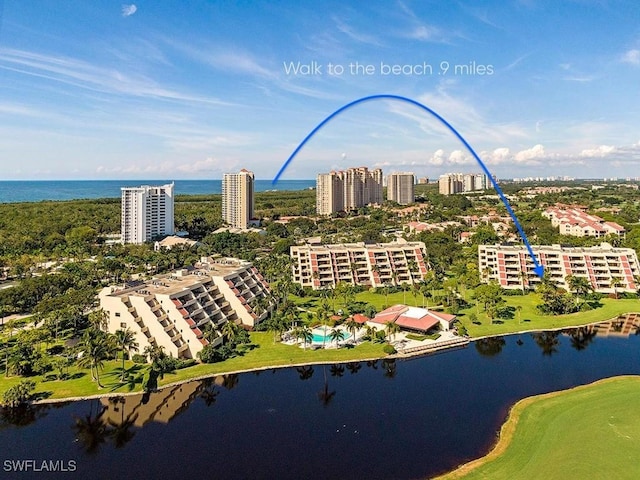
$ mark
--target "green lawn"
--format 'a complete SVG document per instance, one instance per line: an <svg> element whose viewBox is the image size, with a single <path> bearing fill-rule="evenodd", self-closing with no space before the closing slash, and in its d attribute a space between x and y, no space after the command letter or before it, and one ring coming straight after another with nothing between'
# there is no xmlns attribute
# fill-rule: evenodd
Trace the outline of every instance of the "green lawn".
<svg viewBox="0 0 640 480"><path fill-rule="evenodd" d="M316 362L341 362L364 359L384 357L383 345L365 342L354 348L307 350L273 341L274 335L268 332L251 332L252 342L258 346L241 357L234 358L215 364L200 364L165 375L163 380L158 381L160 385L194 378L202 376L274 366L283 366ZM141 378L146 366L126 362L126 368L140 381L136 383L120 384L121 360L106 362L100 376L104 388L100 389L92 379L88 369L69 368L69 374L73 379L44 381L42 376L28 377L36 383L35 394L43 394L48 398L67 398L100 394L121 393L141 390ZM0 398L7 389L20 382L23 378L15 376L9 377L0 376Z"/></svg>
<svg viewBox="0 0 640 480"><path fill-rule="evenodd" d="M640 479L640 411L637 407L640 402L640 377L615 377L586 386L522 400L515 405L502 429L500 441L490 454L440 478L443 479L585 479L589 478L616 479Z"/></svg>
<svg viewBox="0 0 640 480"><path fill-rule="evenodd" d="M542 302L536 293L530 293L525 296L504 296L507 307L513 307L512 318L495 318L492 323L481 308L471 307L460 311L458 315L459 320L464 324L470 337L474 338L493 335L498 335L526 330L540 330L583 325L612 319L623 313L640 312L640 299L614 299L606 298L601 300L602 306L590 311L558 316L542 315L537 311L536 306ZM406 296L406 305L423 307L423 298L419 294L416 299L408 291L406 295L401 292L389 294L387 299L383 294L366 292L356 294L356 300L372 304L379 312L384 305L403 304ZM292 297L296 304L305 309L315 311L320 299ZM331 307L335 302L335 310L345 309L344 301L337 296L334 300L328 300ZM468 318L471 313L476 313L479 323L475 324ZM471 290L464 293L469 302L473 303ZM434 304L427 299L426 306L431 308ZM523 308L518 312L517 306Z"/></svg>
<svg viewBox="0 0 640 480"><path fill-rule="evenodd" d="M284 366L316 362L344 362L365 359L386 357L382 344L374 344L370 342L365 342L353 348L305 350L296 346L285 345L279 342L274 343L272 332L251 332L252 342L259 346L240 357L236 357L220 363L212 364L200 364L165 376L160 385L183 380L199 376L254 369L269 366Z"/></svg>
<svg viewBox="0 0 640 480"><path fill-rule="evenodd" d="M514 308L521 307L521 311L513 310L513 318L494 319L493 323L480 308L472 307L461 311L458 318L465 326L470 337L479 337L491 335L497 335L525 330L539 330L582 325L596 322L609 320L623 313L640 312L640 299L601 299L602 306L593 310L571 314L555 316L549 315L540 315L535 306L541 303L537 294L531 293L525 296L505 296L506 305ZM477 313L479 324L472 323L468 316L472 313Z"/></svg>

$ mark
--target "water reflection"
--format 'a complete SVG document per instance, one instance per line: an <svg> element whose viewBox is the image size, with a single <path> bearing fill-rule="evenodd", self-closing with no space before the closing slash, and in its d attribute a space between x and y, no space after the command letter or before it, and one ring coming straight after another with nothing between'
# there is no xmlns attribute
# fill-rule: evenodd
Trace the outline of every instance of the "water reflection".
<svg viewBox="0 0 640 480"><path fill-rule="evenodd" d="M476 350L480 355L490 357L498 355L502 350L505 344L505 341L503 337L489 337L487 338L480 339L474 342Z"/></svg>
<svg viewBox="0 0 640 480"><path fill-rule="evenodd" d="M638 346L638 317L625 317L610 323L564 330L478 340L475 347L409 361L389 359L298 367L260 374L222 375L166 388L148 395L121 396L67 404L61 412L54 415L57 405L33 405L21 411L0 410L0 442L7 459L38 450L43 455L72 458L82 451L83 478L99 471L103 478L162 476L170 479L199 473L199 467L187 462L176 462L174 458L189 458L194 443L205 444L216 436L222 440L214 452L226 459L219 477L250 478L255 471L265 472L262 478L313 478L321 471L334 478L423 478L442 472L489 449L509 407L519 398L587 383L611 375L640 373L639 350L628 345ZM156 455L153 464L137 467L140 458L156 454L160 440L174 455ZM325 461L340 455L354 457L354 466L333 467ZM323 458L310 458L297 465L290 458L300 458L308 451L325 451ZM379 445L375 459L360 454L373 444ZM246 444L262 445L254 454L247 454ZM420 403L431 406L427 409L415 409ZM186 431L191 441L182 441ZM213 458L203 454L203 462ZM406 428L409 417L413 428ZM460 426L473 425L472 430Z"/></svg>

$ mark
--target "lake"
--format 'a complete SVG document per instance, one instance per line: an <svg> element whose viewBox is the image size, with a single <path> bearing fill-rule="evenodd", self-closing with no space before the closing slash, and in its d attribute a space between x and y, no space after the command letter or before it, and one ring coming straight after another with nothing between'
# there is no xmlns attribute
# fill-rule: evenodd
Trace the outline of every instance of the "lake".
<svg viewBox="0 0 640 480"><path fill-rule="evenodd" d="M151 394L35 407L21 416L4 411L0 425L0 468L6 468L8 461L24 460L72 462L76 471L47 475L52 478L76 476L83 478L140 478L299 479L303 478L378 479L426 478L455 468L459 464L482 455L491 448L511 406L519 399L532 395L564 389L616 375L640 374L640 337L634 317L626 321L563 331L509 336L473 342L465 348L428 356L408 359L282 369L216 377L203 382L190 382ZM32 472L19 478L37 478L44 473Z"/></svg>

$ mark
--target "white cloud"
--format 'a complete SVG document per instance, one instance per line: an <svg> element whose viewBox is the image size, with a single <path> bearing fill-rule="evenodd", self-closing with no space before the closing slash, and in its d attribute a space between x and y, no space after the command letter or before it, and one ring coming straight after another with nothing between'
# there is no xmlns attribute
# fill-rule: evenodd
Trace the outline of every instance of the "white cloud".
<svg viewBox="0 0 640 480"><path fill-rule="evenodd" d="M121 10L123 18L124 17L128 17L134 15L137 11L137 6L134 4L129 4L131 5L123 4Z"/></svg>
<svg viewBox="0 0 640 480"><path fill-rule="evenodd" d="M615 146L605 145L601 145L592 149L585 149L580 153L580 157L597 158L603 158L611 155L612 154L617 152L618 150Z"/></svg>
<svg viewBox="0 0 640 480"><path fill-rule="evenodd" d="M465 152L461 150L453 150L449 156L449 164L456 165L465 165L470 164L475 162L475 159Z"/></svg>
<svg viewBox="0 0 640 480"><path fill-rule="evenodd" d="M630 49L622 55L621 62L626 63L634 65L640 65L640 50L638 49Z"/></svg>
<svg viewBox="0 0 640 480"><path fill-rule="evenodd" d="M445 154L444 150L440 149L436 150L438 151L435 151L431 158L429 159L428 163L435 166L439 166L444 164L445 160Z"/></svg>
<svg viewBox="0 0 640 480"><path fill-rule="evenodd" d="M518 152L514 157L515 163L535 164L541 159L546 157L544 146L540 144L538 144L533 147L529 149Z"/></svg>

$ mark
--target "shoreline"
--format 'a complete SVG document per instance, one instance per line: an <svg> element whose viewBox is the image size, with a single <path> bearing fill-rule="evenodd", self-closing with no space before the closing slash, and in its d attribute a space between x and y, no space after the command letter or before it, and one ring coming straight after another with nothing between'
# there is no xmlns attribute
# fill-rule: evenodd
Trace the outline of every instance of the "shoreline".
<svg viewBox="0 0 640 480"><path fill-rule="evenodd" d="M386 359L401 360L444 353L461 348L465 348L468 344L482 339L549 331L557 331L600 324L616 320L619 316L612 319L578 325L552 328L523 330L522 331L468 338L469 342L463 345L453 345L438 349L405 353L398 353L377 357L360 358L346 361L315 361L275 365L266 365L260 367L199 375L186 379L172 382L158 386L157 391L194 381L201 381L206 379L224 375L231 375L286 368L296 368L305 366L343 364L354 362L362 362ZM138 391L115 393L106 393L72 397L36 400L32 404L39 405L91 400L109 397L121 397L145 394L143 390ZM633 314L640 315L638 312L629 312L623 315Z"/></svg>
<svg viewBox="0 0 640 480"><path fill-rule="evenodd" d="M433 480L453 480L466 477L466 475L490 462L499 458L509 447L515 435L521 417L526 408L535 403L541 401L559 396L569 392L584 390L604 383L613 382L622 379L639 379L640 375L617 375L586 384L562 390L526 397L515 402L510 408L507 417L500 428L497 441L485 455L462 464L447 472L434 477Z"/></svg>

